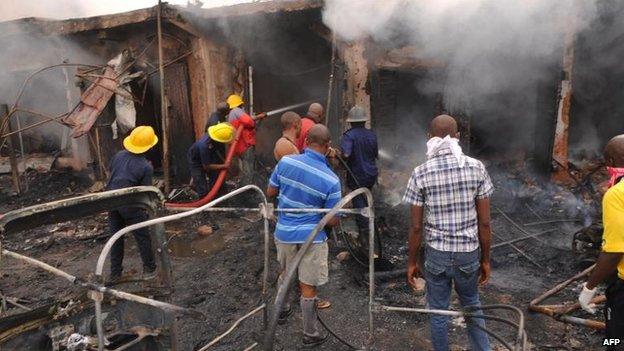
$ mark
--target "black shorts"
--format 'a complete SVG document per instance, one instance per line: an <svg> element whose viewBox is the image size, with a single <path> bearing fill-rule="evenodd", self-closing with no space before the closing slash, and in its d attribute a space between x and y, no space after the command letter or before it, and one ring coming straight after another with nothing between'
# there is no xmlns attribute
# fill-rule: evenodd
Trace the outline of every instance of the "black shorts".
<svg viewBox="0 0 624 351"><path fill-rule="evenodd" d="M606 348L609 350L624 350L624 280L620 279L615 279L615 281L609 285L606 291L606 295L607 299L604 312L606 323L606 330L605 341L619 339L617 346L613 345Z"/></svg>

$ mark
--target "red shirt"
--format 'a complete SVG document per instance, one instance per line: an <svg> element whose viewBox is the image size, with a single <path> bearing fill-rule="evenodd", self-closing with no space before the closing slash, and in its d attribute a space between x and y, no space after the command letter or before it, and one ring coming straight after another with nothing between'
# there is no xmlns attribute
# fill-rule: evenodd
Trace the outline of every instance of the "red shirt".
<svg viewBox="0 0 624 351"><path fill-rule="evenodd" d="M255 122L243 109L239 108L235 108L229 113L228 120L236 130L240 125L244 126L241 136L236 146L235 151L235 155L239 156L243 154L250 146L256 146Z"/></svg>
<svg viewBox="0 0 624 351"><path fill-rule="evenodd" d="M306 146L305 144L305 140L311 127L315 125L316 123L315 121L308 117L303 117L302 119L301 132L299 137L296 142L297 147L301 153L305 148Z"/></svg>

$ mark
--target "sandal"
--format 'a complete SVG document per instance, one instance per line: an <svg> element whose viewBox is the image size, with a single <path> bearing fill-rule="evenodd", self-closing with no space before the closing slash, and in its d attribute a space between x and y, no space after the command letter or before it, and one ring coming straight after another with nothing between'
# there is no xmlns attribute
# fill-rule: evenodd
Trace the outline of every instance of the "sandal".
<svg viewBox="0 0 624 351"><path fill-rule="evenodd" d="M317 302L317 309L326 309L332 306L331 302L329 300L325 300L319 299Z"/></svg>

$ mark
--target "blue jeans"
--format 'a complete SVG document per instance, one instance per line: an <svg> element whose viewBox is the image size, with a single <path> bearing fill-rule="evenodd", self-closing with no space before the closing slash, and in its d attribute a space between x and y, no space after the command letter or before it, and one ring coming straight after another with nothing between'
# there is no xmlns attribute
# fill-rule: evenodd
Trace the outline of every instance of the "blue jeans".
<svg viewBox="0 0 624 351"><path fill-rule="evenodd" d="M428 307L432 309L448 309L453 285L463 307L474 306L480 306L478 290L478 283L480 263L480 253L478 249L472 252L446 252L427 247L423 272L426 283L426 294ZM430 330L433 347L435 351L449 351L448 330L449 316L431 315L430 320ZM467 317L466 320L471 350L476 351L490 351L489 340L487 334L474 325L485 327L484 319ZM483 314L480 309L474 314Z"/></svg>

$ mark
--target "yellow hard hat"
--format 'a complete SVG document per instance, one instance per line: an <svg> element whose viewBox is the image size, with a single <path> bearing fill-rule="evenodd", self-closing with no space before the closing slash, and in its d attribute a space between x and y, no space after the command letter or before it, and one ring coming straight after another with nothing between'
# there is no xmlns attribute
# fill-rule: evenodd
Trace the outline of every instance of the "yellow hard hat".
<svg viewBox="0 0 624 351"><path fill-rule="evenodd" d="M242 97L236 94L233 94L229 96L226 101L230 109L236 108L244 103Z"/></svg>
<svg viewBox="0 0 624 351"><path fill-rule="evenodd" d="M155 133L153 128L150 126L138 126L132 130L129 136L126 137L123 142L125 149L132 153L136 154L140 154L145 152L157 144L158 138Z"/></svg>
<svg viewBox="0 0 624 351"><path fill-rule="evenodd" d="M207 131L211 139L221 143L229 143L234 137L235 132L234 128L231 124L223 122L209 127Z"/></svg>

